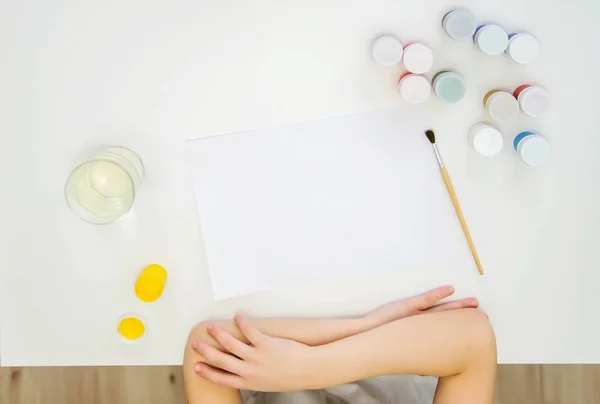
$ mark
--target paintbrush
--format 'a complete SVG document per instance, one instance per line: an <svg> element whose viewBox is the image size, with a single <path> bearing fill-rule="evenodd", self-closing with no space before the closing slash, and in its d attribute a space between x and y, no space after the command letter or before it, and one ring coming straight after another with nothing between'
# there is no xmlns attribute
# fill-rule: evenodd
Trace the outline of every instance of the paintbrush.
<svg viewBox="0 0 600 404"><path fill-rule="evenodd" d="M484 272L467 225L455 192L446 168L435 142L435 133L431 130L427 130L425 133L427 138L431 142L445 184L460 222L462 228L472 254L479 272L482 276Z"/></svg>

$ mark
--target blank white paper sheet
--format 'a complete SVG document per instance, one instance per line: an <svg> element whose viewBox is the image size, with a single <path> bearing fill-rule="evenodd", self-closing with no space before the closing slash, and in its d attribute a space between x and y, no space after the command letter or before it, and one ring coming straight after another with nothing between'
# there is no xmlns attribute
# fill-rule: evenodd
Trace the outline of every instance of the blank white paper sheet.
<svg viewBox="0 0 600 404"><path fill-rule="evenodd" d="M407 275L424 267L448 263L458 249L464 248L457 219L442 181L432 148L423 133L431 125L426 107L404 107L211 137L188 141L187 149L214 296L217 300L271 289L296 286L349 277L383 276L389 271L406 271Z"/></svg>

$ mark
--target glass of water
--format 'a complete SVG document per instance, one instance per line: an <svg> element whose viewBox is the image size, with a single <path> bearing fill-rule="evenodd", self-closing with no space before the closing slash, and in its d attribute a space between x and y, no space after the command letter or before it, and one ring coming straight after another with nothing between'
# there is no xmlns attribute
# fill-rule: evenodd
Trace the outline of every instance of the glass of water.
<svg viewBox="0 0 600 404"><path fill-rule="evenodd" d="M102 151L89 160L73 170L67 181L65 189L65 195L68 205L75 214L85 221L94 224L106 224L116 221L131 209L137 192L144 176L144 167L142 161L135 153L128 149L120 147L111 147Z"/></svg>

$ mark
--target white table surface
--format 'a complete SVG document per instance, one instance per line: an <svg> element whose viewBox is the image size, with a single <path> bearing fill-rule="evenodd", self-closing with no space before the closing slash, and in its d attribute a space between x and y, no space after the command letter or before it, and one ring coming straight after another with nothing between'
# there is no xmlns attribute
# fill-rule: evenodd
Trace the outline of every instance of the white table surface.
<svg viewBox="0 0 600 404"><path fill-rule="evenodd" d="M529 67L516 66L504 57L489 57L477 52L471 42L454 42L444 35L439 24L444 13L457 3L448 0L424 1L330 1L156 0L102 1L39 0L28 2L5 2L0 13L0 72L2 191L0 202L0 360L2 365L136 365L181 363L184 342L193 323L215 316L227 316L238 310L255 315L336 315L361 313L387 301L447 283L455 285L459 296L476 295L496 328L500 363L600 362L600 331L597 310L600 213L600 122L596 96L600 90L594 49L600 33L598 1L509 0L464 2L483 22L498 21L510 30L526 29L543 41L541 59ZM452 68L463 74L469 86L465 100L453 106L431 99L439 143L487 273L481 278L470 260L445 266L259 294L217 302L213 301L191 182L184 158L184 142L192 138L402 105L394 87L402 68L381 68L370 59L369 45L380 33L393 33L404 41L425 41L435 49L435 69ZM63 185L70 170L103 145L124 145L140 153L148 173L131 213L114 225L94 227L74 217L64 202ZM499 87L511 89L528 81L543 84L553 95L553 111L545 120L521 119L517 124L502 128L507 139L505 151L490 160L477 156L468 145L466 133L470 125L484 117L481 100L486 91ZM535 129L546 135L553 147L552 161L544 167L530 168L519 161L509 144L520 129ZM161 263L169 270L169 285L163 297L155 304L142 304L132 295L133 282L144 264ZM148 336L137 344L123 344L114 331L119 316L138 312L148 323Z"/></svg>

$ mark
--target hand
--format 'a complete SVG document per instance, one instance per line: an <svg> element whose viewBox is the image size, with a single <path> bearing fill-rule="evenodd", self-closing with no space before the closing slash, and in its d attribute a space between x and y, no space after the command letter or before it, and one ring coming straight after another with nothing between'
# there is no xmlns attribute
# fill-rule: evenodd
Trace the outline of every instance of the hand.
<svg viewBox="0 0 600 404"><path fill-rule="evenodd" d="M271 337L262 333L245 318L240 315L236 315L233 320L250 344L245 343L237 339L218 326L213 324L207 326L208 333L216 340L227 353L221 351L200 340L192 342L192 348L204 357L206 363L199 362L195 366L195 372L212 383L232 388L259 391L291 391L309 388L310 384L307 378L315 373L309 369L315 362L310 360L313 349L307 345L291 340Z"/></svg>
<svg viewBox="0 0 600 404"><path fill-rule="evenodd" d="M380 307L367 314L363 318L366 329L372 329L396 320L420 314L465 308L477 308L479 304L476 298L466 298L441 304L438 304L441 300L451 296L455 291L452 286L443 286L416 296L407 298L391 302Z"/></svg>

